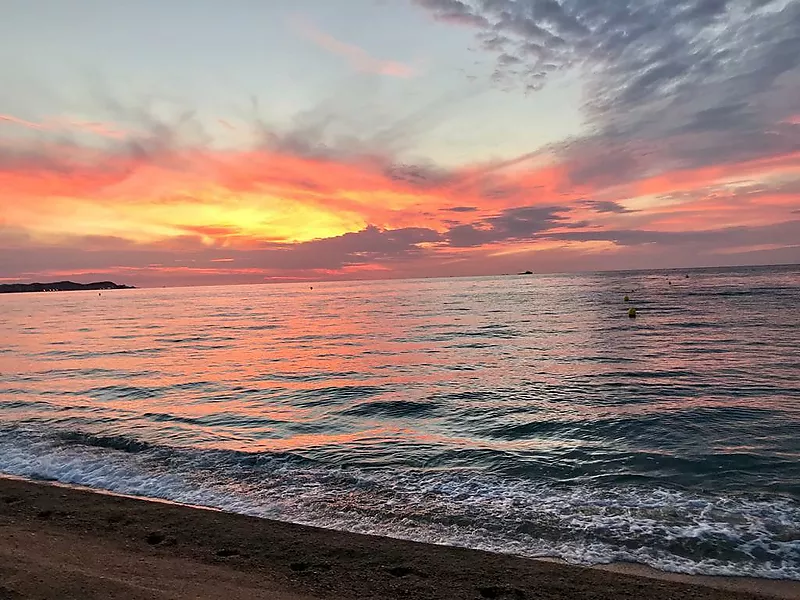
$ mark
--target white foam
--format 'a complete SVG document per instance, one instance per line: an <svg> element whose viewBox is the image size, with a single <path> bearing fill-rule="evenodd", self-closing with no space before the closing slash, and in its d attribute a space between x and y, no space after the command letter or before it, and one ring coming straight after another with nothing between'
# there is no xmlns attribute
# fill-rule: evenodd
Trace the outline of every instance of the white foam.
<svg viewBox="0 0 800 600"><path fill-rule="evenodd" d="M254 466L229 453L158 450L130 453L107 448L58 443L54 440L20 432L0 437L0 471L13 475L53 480L126 494L164 499L251 515L342 530L537 557L556 557L578 565L623 561L640 563L664 570L694 574L748 576L800 580L800 505L793 499L700 495L674 490L642 488L560 487L532 481L503 479L480 474L437 472L339 469L303 466L287 459L266 457Z"/></svg>

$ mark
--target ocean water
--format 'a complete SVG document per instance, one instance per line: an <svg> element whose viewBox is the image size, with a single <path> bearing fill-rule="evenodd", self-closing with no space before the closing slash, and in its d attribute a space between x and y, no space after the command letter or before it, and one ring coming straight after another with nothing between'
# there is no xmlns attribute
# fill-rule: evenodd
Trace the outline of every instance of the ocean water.
<svg viewBox="0 0 800 600"><path fill-rule="evenodd" d="M480 278L218 287L0 295L0 472L194 504L287 521L532 556L550 556L585 564L630 560L669 571L800 579L800 266L786 267ZM630 305L639 309L636 320L626 316Z"/></svg>

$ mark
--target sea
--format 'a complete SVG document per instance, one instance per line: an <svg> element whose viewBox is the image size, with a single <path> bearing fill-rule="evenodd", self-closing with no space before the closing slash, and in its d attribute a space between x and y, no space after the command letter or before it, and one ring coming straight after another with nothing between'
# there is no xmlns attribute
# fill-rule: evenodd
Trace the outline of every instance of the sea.
<svg viewBox="0 0 800 600"><path fill-rule="evenodd" d="M585 564L627 561L675 572L800 580L800 266L783 266L548 275L304 283L0 295L0 473L82 486L321 527Z"/></svg>

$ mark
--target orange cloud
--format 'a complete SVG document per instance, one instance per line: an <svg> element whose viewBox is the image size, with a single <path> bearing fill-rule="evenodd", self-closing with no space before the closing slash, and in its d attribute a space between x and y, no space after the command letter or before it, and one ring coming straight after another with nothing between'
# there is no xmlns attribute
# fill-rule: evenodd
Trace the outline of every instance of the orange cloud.
<svg viewBox="0 0 800 600"><path fill-rule="evenodd" d="M355 69L362 71L395 77L406 78L416 75L417 70L409 65L396 61L378 59L372 56L365 50L355 45L338 40L332 36L319 30L306 20L296 17L293 21L293 25L300 33L320 47L336 55L347 59Z"/></svg>
<svg viewBox="0 0 800 600"><path fill-rule="evenodd" d="M234 152L187 151L160 164L131 157L107 156L101 152L54 146L50 153L64 157L58 169L34 163L20 168L0 170L0 185L6 192L8 217L34 231L38 227L48 233L86 229L85 234L110 229L104 233L136 232L140 242L189 233L221 241L238 238L294 242L340 235L373 224L386 228L426 227L445 232L450 221L475 220L521 204L572 206L574 219L587 218L593 211L574 202L580 198L606 195L636 199L697 190L732 177L756 176L794 168L800 154L736 165L674 172L607 190L571 185L566 165L552 163L488 177L474 175L485 171L477 166L453 173L448 181L421 185L391 176L382 163L366 160L337 161L332 159L310 158L268 151ZM641 209L635 218L710 209L709 197L691 198L666 207L657 201ZM634 218L626 214L602 215L604 221L624 221ZM447 211L462 204L474 208L468 213ZM737 202L722 199L720 208L737 208ZM70 215L82 214L82 221L70 222Z"/></svg>
<svg viewBox="0 0 800 600"><path fill-rule="evenodd" d="M26 145L24 141L0 146L0 246L15 238L15 247L69 247L90 253L129 252L127 260L141 260L139 266L118 261L71 272L111 273L130 268L134 274L151 277L172 275L213 278L227 274L243 278L370 276L397 272L396 260L429 256L452 269L490 259L523 260L533 252L553 253L565 248L579 257L617 251L616 241L602 237L602 231L648 230L665 233L700 232L722 227L767 226L795 219L800 187L788 185L800 181L800 152L726 165L677 170L622 184L575 184L568 164L543 154L449 170L405 166L377 156L305 156L274 148L243 150L133 144L146 150L132 153L113 140L105 147L39 142ZM177 257L199 257L197 265L165 266ZM29 122L5 116L4 121L30 126ZM21 273L0 271L0 276L17 278ZM247 252L268 252L256 261ZM48 274L65 273L70 269L50 269Z"/></svg>
<svg viewBox="0 0 800 600"><path fill-rule="evenodd" d="M800 152L788 154L730 164L724 164L700 168L679 170L665 173L644 179L628 185L623 188L630 196L660 195L695 189L710 183L743 180L750 178L762 178L778 173L800 173Z"/></svg>

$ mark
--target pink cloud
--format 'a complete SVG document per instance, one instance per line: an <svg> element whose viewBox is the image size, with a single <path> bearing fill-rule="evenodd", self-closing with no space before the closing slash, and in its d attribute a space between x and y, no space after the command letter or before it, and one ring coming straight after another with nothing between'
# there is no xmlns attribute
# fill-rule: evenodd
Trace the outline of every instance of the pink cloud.
<svg viewBox="0 0 800 600"><path fill-rule="evenodd" d="M0 122L16 125L31 129L40 130L47 130L51 128L42 123L33 122L22 119L8 115L0 115Z"/></svg>
<svg viewBox="0 0 800 600"><path fill-rule="evenodd" d="M30 121L9 115L4 115L0 114L0 123L4 123L24 127L30 129L41 131L55 131L63 129L67 129L76 130L105 137L119 139L124 138L127 134L113 125L95 121L87 121L78 119L64 118L39 122Z"/></svg>
<svg viewBox="0 0 800 600"><path fill-rule="evenodd" d="M356 45L341 41L326 33L321 31L304 19L296 17L292 20L294 27L304 36L320 47L336 55L346 58L357 70L395 77L408 78L416 75L417 71L414 67L398 61L384 60L373 57L364 49Z"/></svg>

